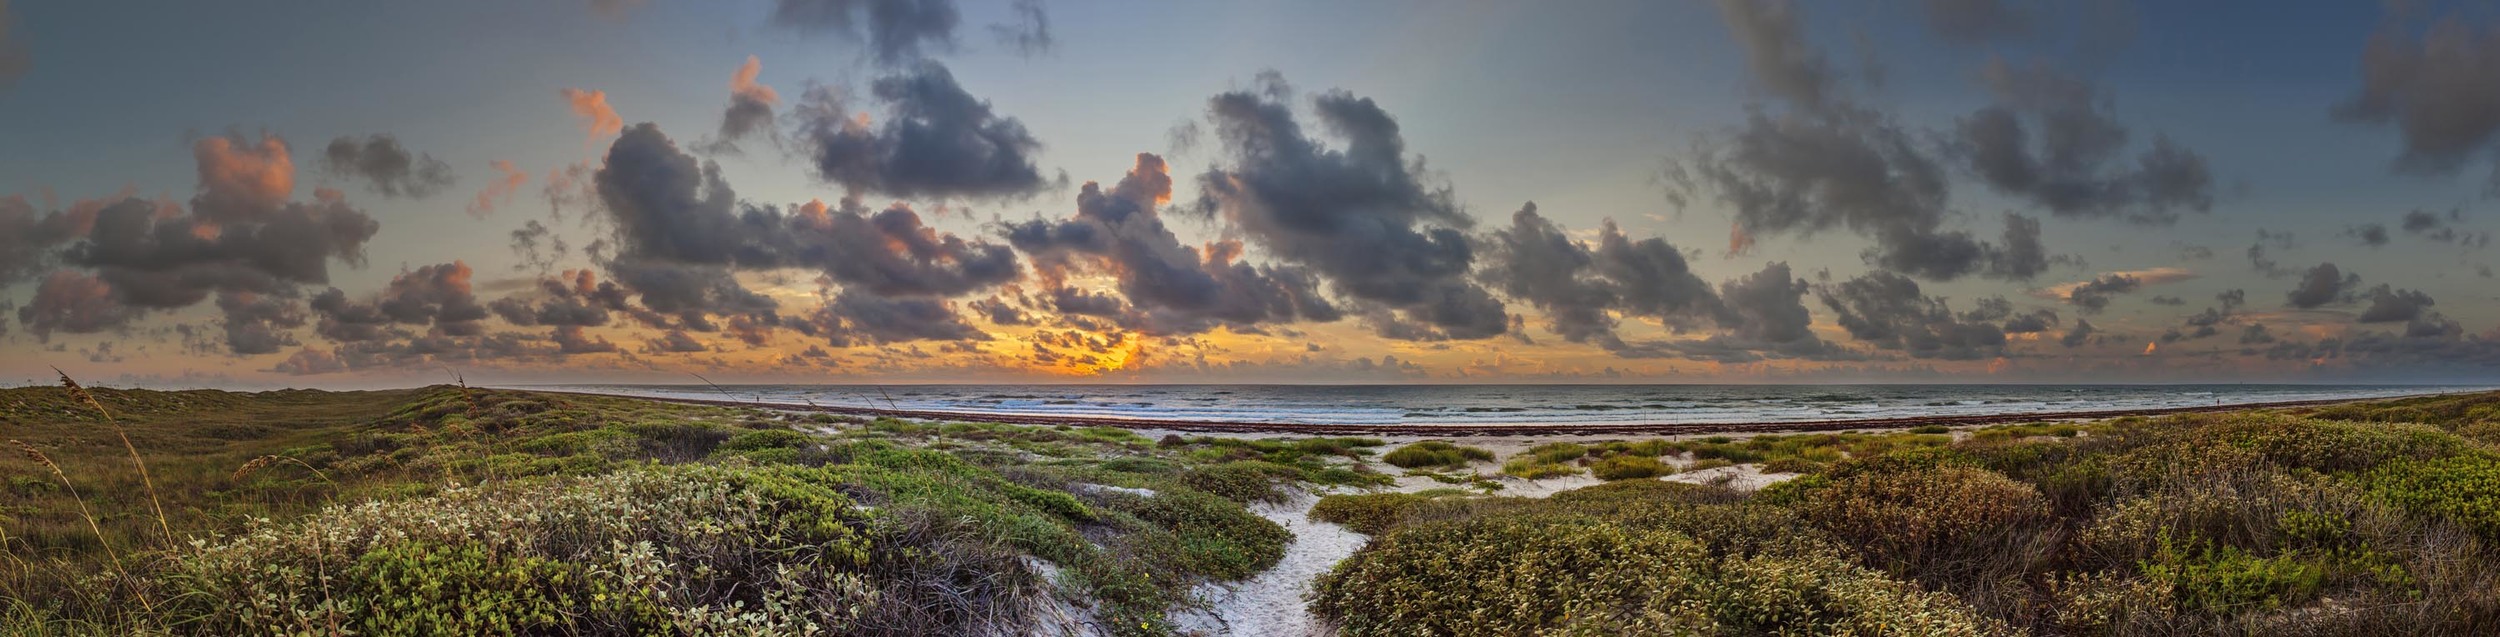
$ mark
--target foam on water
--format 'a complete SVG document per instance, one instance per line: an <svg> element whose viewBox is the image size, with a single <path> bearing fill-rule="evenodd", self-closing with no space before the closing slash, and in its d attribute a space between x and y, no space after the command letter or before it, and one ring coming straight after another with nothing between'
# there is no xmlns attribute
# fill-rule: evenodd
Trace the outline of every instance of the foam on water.
<svg viewBox="0 0 2500 637"><path fill-rule="evenodd" d="M734 385L718 389L703 385L578 385L547 388L612 394L972 413L1199 421L1401 425L1472 424L1732 423L2123 410L2397 396L2486 389L2482 387L2357 385L1353 385Z"/></svg>

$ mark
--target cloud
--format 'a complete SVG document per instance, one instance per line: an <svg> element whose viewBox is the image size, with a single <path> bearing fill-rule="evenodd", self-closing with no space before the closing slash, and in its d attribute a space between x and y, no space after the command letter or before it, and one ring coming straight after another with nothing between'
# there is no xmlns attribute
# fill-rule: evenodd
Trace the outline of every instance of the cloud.
<svg viewBox="0 0 2500 637"><path fill-rule="evenodd" d="M300 376L344 372L349 370L346 363L333 352L304 346L273 367L271 371Z"/></svg>
<svg viewBox="0 0 2500 637"><path fill-rule="evenodd" d="M2435 301L2428 295L2419 291L2394 289L2386 284L2378 284L2367 293L2370 303L2357 319L2361 323L2409 322L2424 318Z"/></svg>
<svg viewBox="0 0 2500 637"><path fill-rule="evenodd" d="M878 63L892 65L918 60L928 51L950 51L954 44L953 31L961 19L954 0L777 0L771 19L774 24L809 34L830 33L865 43Z"/></svg>
<svg viewBox="0 0 2500 637"><path fill-rule="evenodd" d="M389 329L399 325L428 327L428 335L462 337L480 335L490 310L476 301L471 286L472 270L462 261L430 265L396 275L378 296L367 302L350 301L345 293L333 287L312 299L311 308L323 318L316 331L335 342L360 342L407 336Z"/></svg>
<svg viewBox="0 0 2500 637"><path fill-rule="evenodd" d="M655 125L641 124L626 130L612 146L592 179L615 229L617 255L607 263L613 277L652 311L673 315L690 330L709 331L705 315L744 316L763 325L777 324L776 301L747 290L732 273L800 267L815 270L857 297L951 297L977 292L1020 278L1022 269L1011 247L942 232L923 224L917 213L901 202L874 212L849 198L835 208L816 201L787 209L741 202L714 164L700 161L676 147Z"/></svg>
<svg viewBox="0 0 2500 637"><path fill-rule="evenodd" d="M574 113L583 120L584 128L590 140L595 140L622 132L623 121L609 104L606 93L601 90L588 90L568 87L560 90L560 94Z"/></svg>
<svg viewBox="0 0 2500 637"><path fill-rule="evenodd" d="M2287 294L2287 305L2302 309L2312 309L2333 303L2350 303L2355 290L2361 283L2358 275L2345 274L2334 264L2330 262L2321 264L2306 271L2298 285Z"/></svg>
<svg viewBox="0 0 2500 637"><path fill-rule="evenodd" d="M698 353L712 351L709 346L682 330L668 330L661 336L646 340L642 351L647 354L658 355L677 353Z"/></svg>
<svg viewBox="0 0 2500 637"><path fill-rule="evenodd" d="M990 30L1001 45L1026 57L1032 57L1048 51L1055 44L1050 28L1049 18L1040 0L1013 0L1010 9L1015 22L991 25Z"/></svg>
<svg viewBox="0 0 2500 637"><path fill-rule="evenodd" d="M41 213L22 196L0 197L0 291L45 272L52 259L52 251L62 244L87 233L92 227L97 213L113 200L81 201L70 210Z"/></svg>
<svg viewBox="0 0 2500 637"><path fill-rule="evenodd" d="M2072 349L2087 344L2095 333L2095 327L2086 320L2078 318L2075 323L2059 340L2061 346Z"/></svg>
<svg viewBox="0 0 2500 637"><path fill-rule="evenodd" d="M719 131L720 146L734 150L734 142L758 131L772 135L773 108L779 103L779 95L772 87L759 83L756 79L760 71L760 58L751 54L733 76L730 83L731 101L724 114Z"/></svg>
<svg viewBox="0 0 2500 637"><path fill-rule="evenodd" d="M2161 135L2129 166L2119 160L2130 132L2116 120L2108 94L2082 79L2045 65L2015 66L1997 60L1984 69L1980 77L1995 96L1995 103L1961 119L1953 134L1953 155L1994 190L2028 200L2061 217L2119 217L2142 223L2171 223L2181 211L2207 212L2212 204L2212 177L2203 157Z"/></svg>
<svg viewBox="0 0 2500 637"><path fill-rule="evenodd" d="M18 323L42 339L48 339L53 332L80 333L93 333L125 327L138 313L135 309L116 300L110 284L94 276L71 270L57 270L44 277L33 298L17 310Z"/></svg>
<svg viewBox="0 0 2500 637"><path fill-rule="evenodd" d="M1382 334L1412 340L1485 338L1506 332L1509 320L1501 302L1467 276L1475 261L1475 246L1465 230L1474 221L1460 210L1448 189L1428 182L1419 160L1408 157L1397 122L1373 101L1342 92L1326 92L1313 99L1315 119L1344 144L1337 149L1304 134L1281 78L1263 76L1261 90L1228 92L1209 99L1209 116L1223 149L1222 161L1200 176L1199 212L1218 216L1251 242L1285 263L1308 268L1365 311L1360 313Z"/></svg>
<svg viewBox="0 0 2500 637"><path fill-rule="evenodd" d="M2401 217L2400 226L2404 232L2429 240L2454 244L2471 249L2487 248L2491 241L2491 233L2483 232L2479 233L2460 229L2455 225L2465 220L2463 208L2453 208L2444 215L2417 209L2408 212Z"/></svg>
<svg viewBox="0 0 2500 637"><path fill-rule="evenodd" d="M291 201L294 173L286 143L273 135L262 135L256 142L239 136L204 137L193 144L200 182L188 213L175 204L128 198L96 207L82 237L58 253L58 262L94 273L61 284L78 289L77 304L30 308L57 326L83 325L76 316L129 318L148 311L189 307L218 294L229 332L228 345L237 354L263 353L287 339L273 330L290 326L270 304L292 304L304 285L327 285L331 260L362 266L364 246L380 225L333 190L319 189L311 202ZM100 300L93 295L98 288L110 292ZM100 308L101 302L125 307Z"/></svg>
<svg viewBox="0 0 2500 637"><path fill-rule="evenodd" d="M1010 244L1030 255L1048 280L1059 281L1077 273L1103 273L1117 278L1120 294L1140 312L1126 323L1154 335L1198 333L1222 324L1244 332L1264 323L1337 320L1342 312L1318 292L1316 278L1299 266L1257 266L1237 261L1242 246L1236 241L1219 241L1200 248L1183 245L1163 221L1158 207L1169 199L1172 182L1163 159L1141 152L1129 173L1107 191L1093 181L1081 186L1074 217L1060 221L1037 219L1006 224L1001 232Z"/></svg>
<svg viewBox="0 0 2500 637"><path fill-rule="evenodd" d="M1770 95L1810 108L1823 106L1838 77L1820 52L1806 42L1793 6L1785 0L1720 0L1719 5L1723 17L1734 36L1746 51L1749 67L1758 87Z"/></svg>
<svg viewBox="0 0 2500 637"><path fill-rule="evenodd" d="M925 61L904 72L874 80L869 95L885 108L881 126L864 113L853 114L829 89L812 89L798 107L799 137L819 177L857 192L876 192L901 197L1001 198L1028 195L1050 186L1033 162L1042 145L1016 118L997 115L990 104L964 91L944 66Z"/></svg>
<svg viewBox="0 0 2500 637"><path fill-rule="evenodd" d="M2076 306L2086 313L2096 313L2106 308L2113 296L2133 292L2145 286L2159 285L2198 278L2194 271L2172 267L2161 267L2141 270L2112 272L2100 275L2090 280L2065 283L2034 290L2033 295L2042 298L2064 301Z"/></svg>
<svg viewBox="0 0 2500 637"><path fill-rule="evenodd" d="M2471 24L2454 15L2438 20L2418 32L2393 15L2369 41L2360 60L2361 84L2354 94L2331 109L2332 117L2343 121L2396 126L2401 134L2404 149L2392 164L2396 170L2413 174L2450 175L2480 156L2500 150L2500 58L2500 26ZM2494 187L2500 187L2500 170L2494 170Z"/></svg>
<svg viewBox="0 0 2500 637"><path fill-rule="evenodd" d="M942 300L922 298L895 299L845 290L796 323L796 329L803 334L822 337L835 347L930 340L943 341L990 341L989 335L966 323L950 304Z"/></svg>
<svg viewBox="0 0 2500 637"><path fill-rule="evenodd" d="M518 168L511 160L493 160L490 165L499 174L498 178L488 183L473 199L466 208L466 212L472 217L482 219L494 212L499 205L509 202L510 198L529 178L528 173Z"/></svg>
<svg viewBox="0 0 2500 637"><path fill-rule="evenodd" d="M373 134L360 141L351 136L336 137L324 148L323 169L331 175L361 179L375 192L386 197L424 198L451 186L455 178L448 164L429 155L415 154L404 148L394 136L387 134Z"/></svg>
<svg viewBox="0 0 2500 637"><path fill-rule="evenodd" d="M2343 234L2347 237L2352 238L2364 246L2375 248L2384 246L2391 240L2386 225L2378 223L2369 223L2353 226L2347 226Z"/></svg>
<svg viewBox="0 0 2500 637"><path fill-rule="evenodd" d="M303 326L305 321L301 307L291 298L267 296L248 291L223 291L218 294L216 304L223 314L222 322L230 352L237 355L254 355L274 353L285 347L301 345L287 329Z"/></svg>
<svg viewBox="0 0 2500 637"><path fill-rule="evenodd" d="M1983 320L1992 316L1957 316L1943 299L1924 296L1916 281L1897 273L1879 271L1818 289L1818 295L1825 306L1837 314L1836 321L1852 337L1885 350L1897 350L1916 358L1967 360L1991 358L2002 355L2007 341L2003 327Z"/></svg>

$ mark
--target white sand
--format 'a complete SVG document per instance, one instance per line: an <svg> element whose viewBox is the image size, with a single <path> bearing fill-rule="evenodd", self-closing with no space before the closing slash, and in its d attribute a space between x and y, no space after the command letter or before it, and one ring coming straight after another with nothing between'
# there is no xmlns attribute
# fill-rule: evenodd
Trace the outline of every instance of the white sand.
<svg viewBox="0 0 2500 637"><path fill-rule="evenodd" d="M1202 584L1194 591L1209 609L1177 612L1170 615L1183 634L1297 637L1335 635L1335 631L1310 612L1304 599L1315 579L1364 546L1369 538L1335 524L1310 520L1307 515L1320 496L1301 492L1284 504L1259 503L1251 507L1255 513L1288 529L1294 535L1280 562L1273 568L1240 582Z"/></svg>

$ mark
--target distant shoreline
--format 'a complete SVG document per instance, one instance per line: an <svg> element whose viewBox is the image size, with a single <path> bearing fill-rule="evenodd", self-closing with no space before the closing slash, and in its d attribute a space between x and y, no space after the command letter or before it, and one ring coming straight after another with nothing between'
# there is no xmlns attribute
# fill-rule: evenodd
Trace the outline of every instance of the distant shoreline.
<svg viewBox="0 0 2500 637"><path fill-rule="evenodd" d="M1864 429L1895 429L1931 425L1960 426L2062 420L2092 420L2123 417L2319 406L2446 394L2460 392L2434 392L2405 396L2300 400L2175 407L2072 411L1763 422L1700 423L1392 424L1269 423L1029 414L1011 414L818 405L552 390L526 390L552 394L619 397L711 406L754 407L859 416L1046 426L1094 426L1207 433L1327 435L1407 435L1447 437L1601 435L1682 435L1728 433L1810 432Z"/></svg>

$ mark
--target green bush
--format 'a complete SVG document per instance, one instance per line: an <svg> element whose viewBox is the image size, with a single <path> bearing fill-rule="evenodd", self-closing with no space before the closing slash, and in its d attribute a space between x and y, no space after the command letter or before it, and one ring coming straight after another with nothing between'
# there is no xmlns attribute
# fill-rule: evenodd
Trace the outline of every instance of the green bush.
<svg viewBox="0 0 2500 637"><path fill-rule="evenodd" d="M1652 478L1673 473L1673 469L1662 464L1653 457L1625 455L1615 455L1603 458L1591 464L1590 469L1597 478L1610 481Z"/></svg>
<svg viewBox="0 0 2500 637"><path fill-rule="evenodd" d="M333 508L296 524L263 524L238 537L180 556L165 581L179 589L168 610L186 630L215 634L322 632L342 628L368 635L792 632L808 625L845 632L976 630L981 620L1017 622L1021 611L1008 601L1038 583L1011 559L992 559L977 566L988 573L943 591L888 584L910 583L936 559L976 560L879 543L870 518L846 497L792 469L757 470L687 467L629 471L592 478L544 480L446 492L436 497ZM958 624L929 624L929 608L945 608Z"/></svg>
<svg viewBox="0 0 2500 637"><path fill-rule="evenodd" d="M1575 475L1583 471L1578 466L1557 462L1548 462L1529 454L1521 454L1504 463L1502 469L1504 474L1523 479L1534 480Z"/></svg>
<svg viewBox="0 0 2500 637"><path fill-rule="evenodd" d="M1495 457L1493 453L1481 448L1457 445L1443 441L1420 441L1395 449L1382 456L1382 461L1401 468L1442 467L1461 468L1474 461L1491 461Z"/></svg>
<svg viewBox="0 0 2500 637"><path fill-rule="evenodd" d="M1391 492L1374 494L1336 494L1323 497L1316 503L1308 514L1311 519L1343 525L1354 531L1368 535L1378 535L1399 522L1407 511L1422 503L1429 502L1431 498L1416 494Z"/></svg>
<svg viewBox="0 0 2500 637"><path fill-rule="evenodd" d="M2385 465L2367 475L2363 481L2372 494L2406 509L2451 520L2490 539L2500 541L2500 461L2487 456L2473 455Z"/></svg>
<svg viewBox="0 0 2500 637"><path fill-rule="evenodd" d="M1856 471L1806 483L1792 505L1805 518L1861 552L1871 565L1897 572L1944 578L1958 573L1933 573L1931 567L1959 568L2001 559L2022 559L2010 553L2008 543L2024 539L2030 529L2049 521L2053 514L2035 488L1983 469L1955 465L1904 470Z"/></svg>

